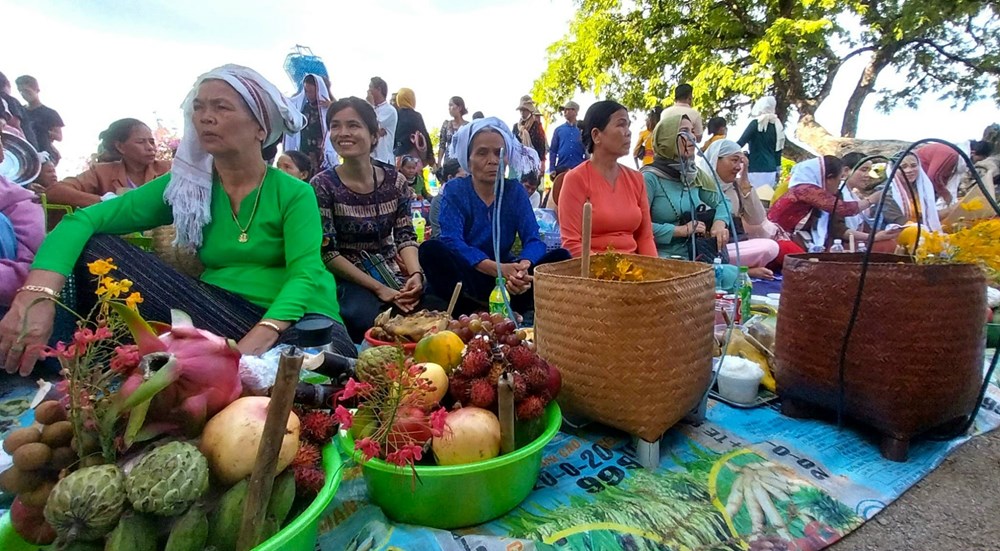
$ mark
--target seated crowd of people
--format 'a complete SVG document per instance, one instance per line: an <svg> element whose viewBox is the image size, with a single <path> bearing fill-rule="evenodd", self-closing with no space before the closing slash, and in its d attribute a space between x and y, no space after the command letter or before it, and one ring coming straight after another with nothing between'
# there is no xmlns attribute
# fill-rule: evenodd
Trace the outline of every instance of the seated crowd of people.
<svg viewBox="0 0 1000 551"><path fill-rule="evenodd" d="M517 107L523 117L512 128L496 117L463 118L467 111L462 97L451 98L436 157L411 89L402 88L389 105L385 81L377 77L370 81L367 98L332 98L325 77L306 75L299 95L289 99L253 69L228 64L201 75L183 103L184 132L171 161L160 161L150 128L136 119L117 120L102 135L96 163L79 175L56 182L51 170L26 188L0 178L0 314L0 361L8 371L28 375L52 335L55 307L54 300L73 273L81 301L94 296L85 264L109 257L143 295L142 312L147 319L167 320L173 307L186 311L200 328L235 339L243 354L259 354L294 337L291 327L303 318L320 317L335 321L334 349L350 357L380 311L444 310L458 282L463 284L455 315L486 309L496 284L503 282L513 310L529 320L534 310L533 273L539 265L606 250L705 262L724 259L722 286L733 284L738 266L748 266L753 277L773 278L786 254L828 249L833 239L873 240L892 251L903 228L916 222L934 230L956 205L964 165L951 148L929 144L900 161L895 178L885 183L870 175L872 161L859 154L819 157L798 163L767 209L756 189L777 185L784 136L770 97L754 106L755 118L738 142L726 139L725 119L711 118L703 157L695 152L703 133L701 117L690 105L690 87L679 86L675 106L651 114L634 150L627 108L613 101L597 101L577 122L578 104L567 102L550 150L533 101L525 95ZM196 279L117 236L163 227L173 226L175 246L195 253L205 269ZM435 165L441 186L431 202L429 239L415 231L411 201L431 197L422 170ZM541 203L556 207L563 246L549 247L540 236L535 210ZM76 209L47 232L38 194ZM592 207L590 251L583 251L584 204ZM539 190L547 159L555 185L547 196ZM875 220L873 207L888 192L883 217ZM618 163L632 152L641 170ZM981 146L973 153L987 159L990 152Z"/></svg>

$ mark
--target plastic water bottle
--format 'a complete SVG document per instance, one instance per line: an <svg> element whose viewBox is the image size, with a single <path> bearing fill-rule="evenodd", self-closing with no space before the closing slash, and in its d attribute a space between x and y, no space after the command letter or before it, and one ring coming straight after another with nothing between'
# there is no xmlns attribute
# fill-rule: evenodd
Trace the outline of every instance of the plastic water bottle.
<svg viewBox="0 0 1000 551"><path fill-rule="evenodd" d="M715 287L717 291L722 290L723 266L721 256L717 256L713 262L713 266L715 278Z"/></svg>
<svg viewBox="0 0 1000 551"><path fill-rule="evenodd" d="M412 221L418 244L423 242L425 240L426 222L419 210L413 210Z"/></svg>
<svg viewBox="0 0 1000 551"><path fill-rule="evenodd" d="M819 253L823 253L825 250L823 246L823 245L818 244L814 244L809 247L809 248L808 252L812 254Z"/></svg>
<svg viewBox="0 0 1000 551"><path fill-rule="evenodd" d="M862 241L861 241L857 243L856 247L856 251L859 253L863 254L867 252L867 246L866 242Z"/></svg>
<svg viewBox="0 0 1000 551"><path fill-rule="evenodd" d="M745 323L752 315L751 307L752 303L752 282L748 272L748 266L740 266L736 285L737 293L737 297L739 305L739 323Z"/></svg>
<svg viewBox="0 0 1000 551"><path fill-rule="evenodd" d="M835 239L830 249L830 253L844 253L845 251L841 239Z"/></svg>
<svg viewBox="0 0 1000 551"><path fill-rule="evenodd" d="M496 280L496 285L489 297L489 312L492 314L497 313L507 317L508 315L506 304L504 297L504 291L506 284L505 278L499 277Z"/></svg>

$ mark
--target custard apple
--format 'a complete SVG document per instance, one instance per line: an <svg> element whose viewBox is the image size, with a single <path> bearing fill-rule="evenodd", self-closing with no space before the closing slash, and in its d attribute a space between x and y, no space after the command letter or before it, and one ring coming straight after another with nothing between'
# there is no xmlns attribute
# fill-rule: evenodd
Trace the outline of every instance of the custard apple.
<svg viewBox="0 0 1000 551"><path fill-rule="evenodd" d="M126 493L136 511L166 516L173 516L181 514L207 491L209 484L209 470L206 458L193 444L176 441L155 449L138 461L125 480Z"/></svg>
<svg viewBox="0 0 1000 551"><path fill-rule="evenodd" d="M364 350L359 354L357 362L355 366L355 371L358 380L371 382L368 375L374 373L380 373L384 371L386 364L400 362L403 358L403 353L401 347L386 345L369 348Z"/></svg>
<svg viewBox="0 0 1000 551"><path fill-rule="evenodd" d="M45 519L53 528L61 540L67 543L78 541L91 541L100 539L112 530L117 524L125 506L125 478L121 470L115 465L101 465L81 469L69 475L57 483L53 489L44 508Z"/></svg>

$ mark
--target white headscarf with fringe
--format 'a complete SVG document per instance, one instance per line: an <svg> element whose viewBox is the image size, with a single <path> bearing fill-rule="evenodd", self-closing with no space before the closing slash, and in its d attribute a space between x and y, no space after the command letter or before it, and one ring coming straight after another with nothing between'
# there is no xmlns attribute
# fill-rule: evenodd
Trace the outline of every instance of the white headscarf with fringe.
<svg viewBox="0 0 1000 551"><path fill-rule="evenodd" d="M303 78L303 90L290 98L292 105L302 113L308 101L306 96L304 82L306 77L312 76L317 87L317 100L322 136L324 164L319 167L312 167L317 171L339 165L339 157L334 148L330 139L326 121L329 106L322 106L322 102L329 104L333 100L325 81L320 75L309 73ZM299 150L301 143L301 131L294 133L286 133L283 143L283 151Z"/></svg>
<svg viewBox="0 0 1000 551"><path fill-rule="evenodd" d="M759 132L765 132L769 124L774 124L777 138L775 148L776 151L782 151L785 143L785 137L782 123L775 114L776 104L776 99L772 96L765 96L756 101L751 110L751 116L755 118L757 122Z"/></svg>
<svg viewBox="0 0 1000 551"><path fill-rule="evenodd" d="M480 132L486 130L496 131L503 137L507 152L505 161L512 172L511 177L517 178L529 172L538 172L541 165L537 153L534 149L525 146L517 139L513 135L505 123L496 117L490 117L476 120L463 126L457 131L452 140L449 156L458 160L459 164L467 173L472 174L469 159L472 140Z"/></svg>
<svg viewBox="0 0 1000 551"><path fill-rule="evenodd" d="M172 164L170 181L164 193L164 200L172 206L174 224L176 231L175 246L188 249L198 249L202 244L202 231L204 226L211 222L211 209L213 158L203 147L194 125L194 110L193 105L201 84L207 80L221 80L232 86L244 100L255 118L265 131L264 148L277 143L285 132L292 133L299 132L305 125L305 118L275 86L254 70L239 65L227 64L199 76L182 105L185 123L184 132Z"/></svg>

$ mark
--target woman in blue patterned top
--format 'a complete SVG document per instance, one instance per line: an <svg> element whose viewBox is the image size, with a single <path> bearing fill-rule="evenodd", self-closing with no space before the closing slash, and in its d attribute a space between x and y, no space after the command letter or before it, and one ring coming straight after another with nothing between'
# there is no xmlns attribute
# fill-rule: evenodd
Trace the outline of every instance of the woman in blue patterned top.
<svg viewBox="0 0 1000 551"><path fill-rule="evenodd" d="M320 172L311 181L318 199L324 234L322 252L324 263L336 278L342 317L352 338L359 342L380 311L392 307L403 312L409 312L419 307L423 296L424 278L418 257L416 236L412 224L409 204L410 190L403 176L392 166L369 157L378 140L378 120L371 105L355 96L333 102L328 111L327 122L333 147L343 159L343 165ZM404 270L396 263L397 254L402 261Z"/></svg>
<svg viewBox="0 0 1000 551"><path fill-rule="evenodd" d="M440 298L450 297L454 286L461 280L463 302L456 307L456 313L483 310L496 283L498 266L506 281L512 309L525 315L534 309L532 284L534 268L540 264L569 259L569 254L564 248L546 253L546 245L539 239L538 226L527 193L517 180L505 179L502 198L496 195L495 186L502 151L505 151L505 162L517 175L540 169L537 154L516 140L502 121L492 117L473 121L459 130L453 142L452 154L470 176L450 181L443 193L440 214L441 233L438 239L425 242L420 249L420 257L427 268L431 291ZM494 258L492 226L496 216L501 216L499 241L501 258ZM515 237L519 237L522 245L520 252L513 252Z"/></svg>

